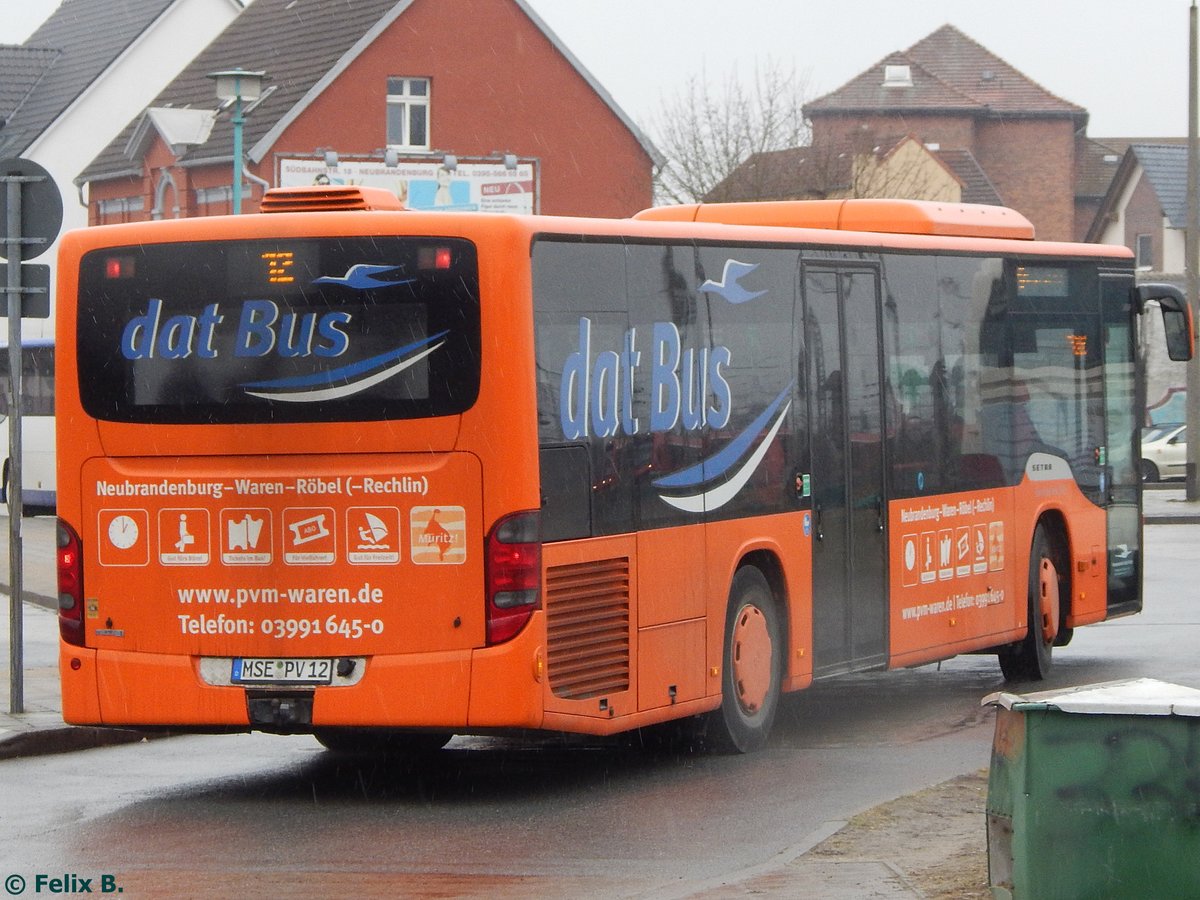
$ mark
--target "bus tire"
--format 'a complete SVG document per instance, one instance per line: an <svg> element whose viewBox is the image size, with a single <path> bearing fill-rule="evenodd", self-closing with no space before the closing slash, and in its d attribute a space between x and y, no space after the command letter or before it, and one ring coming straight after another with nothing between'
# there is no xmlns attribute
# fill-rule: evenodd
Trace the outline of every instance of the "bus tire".
<svg viewBox="0 0 1200 900"><path fill-rule="evenodd" d="M722 705L714 714L717 745L727 752L747 753L762 749L767 742L780 701L783 655L783 629L776 601L767 579L756 566L742 566L732 580L727 611L722 660Z"/></svg>
<svg viewBox="0 0 1200 900"><path fill-rule="evenodd" d="M1052 668L1052 652L1062 630L1062 599L1068 595L1064 590L1064 569L1061 556L1044 523L1039 523L1035 530L1031 549L1028 578L1028 628L1024 639L999 649L998 658L1003 673L1007 681L1038 681L1047 678Z"/></svg>
<svg viewBox="0 0 1200 900"><path fill-rule="evenodd" d="M360 728L327 728L314 730L314 738L327 749L338 753L369 756L420 756L433 753L443 748L453 736L450 732L407 732L384 729Z"/></svg>

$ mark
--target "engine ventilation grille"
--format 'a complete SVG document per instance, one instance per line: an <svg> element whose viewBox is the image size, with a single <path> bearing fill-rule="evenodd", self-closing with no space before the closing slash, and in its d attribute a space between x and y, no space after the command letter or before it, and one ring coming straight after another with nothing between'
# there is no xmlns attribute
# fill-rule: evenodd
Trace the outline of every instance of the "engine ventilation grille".
<svg viewBox="0 0 1200 900"><path fill-rule="evenodd" d="M383 188L356 186L335 186L320 185L289 188L277 188L266 191L259 210L264 213L318 211L364 210L401 210L405 208L396 196Z"/></svg>
<svg viewBox="0 0 1200 900"><path fill-rule="evenodd" d="M613 558L548 568L546 602L548 633L547 671L551 688L555 696L567 699L585 699L629 689L630 680L630 582L628 558Z"/></svg>

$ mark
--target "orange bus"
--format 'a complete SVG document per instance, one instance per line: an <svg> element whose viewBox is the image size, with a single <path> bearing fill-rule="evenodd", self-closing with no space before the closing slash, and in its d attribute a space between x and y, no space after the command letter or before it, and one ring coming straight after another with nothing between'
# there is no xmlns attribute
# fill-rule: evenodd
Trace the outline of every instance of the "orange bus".
<svg viewBox="0 0 1200 900"><path fill-rule="evenodd" d="M765 743L782 693L843 672L912 666L968 652L995 653L1009 678L1041 678L1075 627L1140 610L1142 579L1136 317L1158 305L1174 356L1191 353L1191 319L1177 289L1135 285L1131 254L1122 247L1037 242L1026 219L1005 209L888 200L670 207L619 220L407 212L381 190L320 187L270 192L260 214L86 228L63 238L59 271L58 482L61 666L64 718L76 724L313 733L330 748L419 749L440 746L455 734L531 728L602 735L700 715L727 746L746 752Z"/></svg>

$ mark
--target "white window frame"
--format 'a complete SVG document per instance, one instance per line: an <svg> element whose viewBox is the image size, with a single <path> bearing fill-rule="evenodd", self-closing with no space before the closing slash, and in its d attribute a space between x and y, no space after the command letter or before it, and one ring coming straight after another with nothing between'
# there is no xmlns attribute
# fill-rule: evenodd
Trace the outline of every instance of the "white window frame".
<svg viewBox="0 0 1200 900"><path fill-rule="evenodd" d="M1136 234L1134 243L1135 257L1135 266L1140 269L1152 270L1154 262L1154 246L1153 235L1148 233Z"/></svg>
<svg viewBox="0 0 1200 900"><path fill-rule="evenodd" d="M129 221L129 214L135 212L139 213L144 211L144 198L140 196L128 197L97 200L97 212L103 225L115 220L121 222Z"/></svg>
<svg viewBox="0 0 1200 900"><path fill-rule="evenodd" d="M430 147L430 102L431 80L425 77L389 76L385 122L387 146L394 149L428 151ZM414 119L418 112L423 120L424 132L423 139L413 140ZM394 108L398 115L401 134L392 134L392 123Z"/></svg>
<svg viewBox="0 0 1200 900"><path fill-rule="evenodd" d="M216 204L231 207L232 201L232 185L223 185L221 186L195 189L195 198L198 206L206 207Z"/></svg>

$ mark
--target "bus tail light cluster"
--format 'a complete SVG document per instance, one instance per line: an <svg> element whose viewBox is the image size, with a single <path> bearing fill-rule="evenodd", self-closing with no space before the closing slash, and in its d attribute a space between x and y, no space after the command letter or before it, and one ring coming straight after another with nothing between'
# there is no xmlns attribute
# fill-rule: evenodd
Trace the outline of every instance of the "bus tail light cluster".
<svg viewBox="0 0 1200 900"><path fill-rule="evenodd" d="M84 617L82 551L79 535L60 518L57 523L57 559L59 622L61 638L68 644L84 647Z"/></svg>
<svg viewBox="0 0 1200 900"><path fill-rule="evenodd" d="M523 628L540 604L541 568L540 514L534 511L513 514L498 521L488 536L486 551L487 641L489 645L501 643L513 637Z"/></svg>

